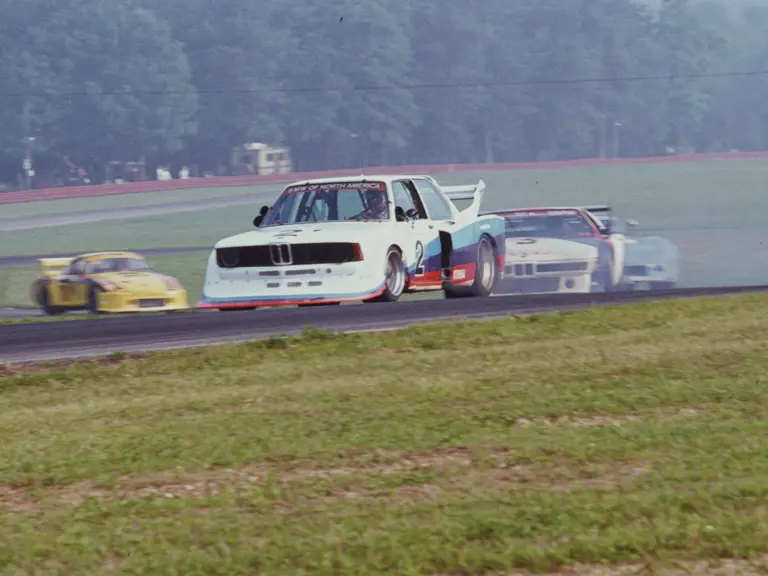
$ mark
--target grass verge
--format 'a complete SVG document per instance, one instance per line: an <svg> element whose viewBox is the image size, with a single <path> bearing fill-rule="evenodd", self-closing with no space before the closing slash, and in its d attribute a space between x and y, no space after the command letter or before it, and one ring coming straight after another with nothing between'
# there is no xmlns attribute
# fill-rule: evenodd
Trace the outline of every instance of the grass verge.
<svg viewBox="0 0 768 576"><path fill-rule="evenodd" d="M228 196L249 195L265 192L280 191L281 185L275 185L207 187L176 190L154 191L130 194L106 196L48 200L0 205L0 220L20 217L53 215L92 210L108 210L178 203L196 200L214 199Z"/></svg>
<svg viewBox="0 0 768 576"><path fill-rule="evenodd" d="M0 518L0 565L16 573L43 566L51 573L124 572L235 574L476 574L517 569L544 571L575 564L666 563L676 560L746 559L768 551L768 394L768 367L765 295L635 305L479 323L449 323L388 333L334 336L312 330L297 338L32 368L7 366L0 380L0 471L3 514Z"/></svg>

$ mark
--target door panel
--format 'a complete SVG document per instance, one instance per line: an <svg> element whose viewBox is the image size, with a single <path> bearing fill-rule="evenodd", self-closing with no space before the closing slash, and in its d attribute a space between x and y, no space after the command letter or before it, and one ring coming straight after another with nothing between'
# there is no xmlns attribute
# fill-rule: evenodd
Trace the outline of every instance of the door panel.
<svg viewBox="0 0 768 576"><path fill-rule="evenodd" d="M411 229L411 237L413 258L410 262L409 269L412 275L412 287L421 289L441 287L440 247L438 231L432 222L425 220L417 220L406 223Z"/></svg>

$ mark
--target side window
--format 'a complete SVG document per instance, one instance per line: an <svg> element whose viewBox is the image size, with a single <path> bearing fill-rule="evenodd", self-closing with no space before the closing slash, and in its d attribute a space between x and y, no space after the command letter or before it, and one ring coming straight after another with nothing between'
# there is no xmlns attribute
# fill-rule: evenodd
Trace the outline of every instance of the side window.
<svg viewBox="0 0 768 576"><path fill-rule="evenodd" d="M404 212L408 212L408 210L416 208L415 207L408 191L402 182L397 181L392 183L392 188L395 206L402 208Z"/></svg>
<svg viewBox="0 0 768 576"><path fill-rule="evenodd" d="M448 200L444 198L431 182L421 179L414 179L413 181L429 213L430 218L434 220L449 220L453 218L453 213Z"/></svg>
<svg viewBox="0 0 768 576"><path fill-rule="evenodd" d="M78 260L71 263L66 274L71 275L80 275L84 273L85 267L85 262L82 260Z"/></svg>

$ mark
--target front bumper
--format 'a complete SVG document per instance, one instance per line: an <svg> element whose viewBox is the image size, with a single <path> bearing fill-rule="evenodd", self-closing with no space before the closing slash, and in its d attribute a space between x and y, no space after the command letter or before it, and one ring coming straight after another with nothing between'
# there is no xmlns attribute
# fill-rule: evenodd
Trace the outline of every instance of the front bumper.
<svg viewBox="0 0 768 576"><path fill-rule="evenodd" d="M216 267L209 269L202 295L195 307L201 309L244 308L361 301L376 297L384 291L383 271L378 274L372 274L367 265L361 262L331 265L289 266L254 268L223 269Z"/></svg>
<svg viewBox="0 0 768 576"><path fill-rule="evenodd" d="M596 266L596 260L585 260L545 262L506 260L504 270L504 279L500 288L506 293L529 294L548 293L591 293L592 275Z"/></svg>
<svg viewBox="0 0 768 576"><path fill-rule="evenodd" d="M100 312L109 313L123 313L176 311L189 309L188 296L186 291L176 291L157 294L134 294L122 291L112 291L99 294L98 308Z"/></svg>

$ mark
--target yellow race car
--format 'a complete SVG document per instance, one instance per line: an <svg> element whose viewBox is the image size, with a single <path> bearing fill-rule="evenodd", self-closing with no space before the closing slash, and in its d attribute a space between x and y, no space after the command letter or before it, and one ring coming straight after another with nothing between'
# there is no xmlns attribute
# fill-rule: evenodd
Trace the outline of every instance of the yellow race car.
<svg viewBox="0 0 768 576"><path fill-rule="evenodd" d="M43 274L32 285L32 298L48 316L75 310L86 310L94 314L107 313L165 311L169 312L188 309L188 299L186 290L176 278L160 274L140 254L119 251L83 254L73 258L44 258L38 260Z"/></svg>

